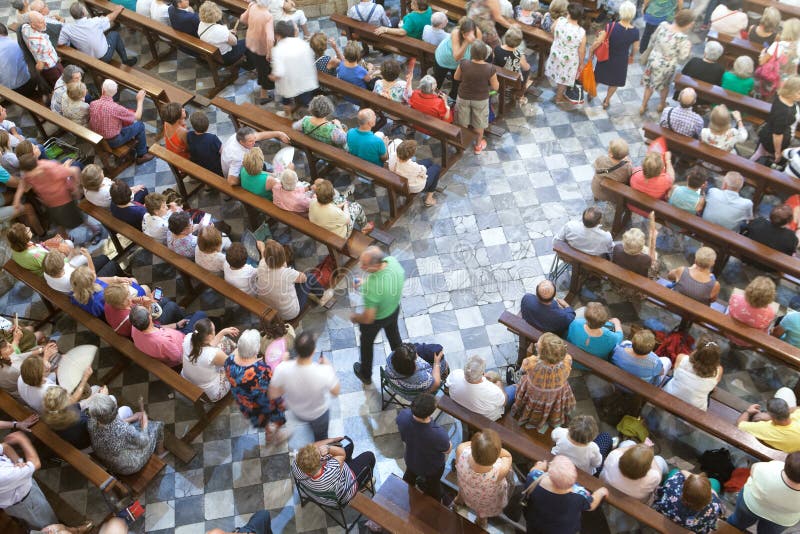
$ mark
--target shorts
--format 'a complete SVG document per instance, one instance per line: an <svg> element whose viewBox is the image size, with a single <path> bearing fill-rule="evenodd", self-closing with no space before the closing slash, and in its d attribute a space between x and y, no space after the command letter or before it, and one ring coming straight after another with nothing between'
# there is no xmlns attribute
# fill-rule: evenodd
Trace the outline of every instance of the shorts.
<svg viewBox="0 0 800 534"><path fill-rule="evenodd" d="M464 127L471 126L477 129L485 129L489 123L489 100L466 100L459 97L456 100L456 123L460 126Z"/></svg>
<svg viewBox="0 0 800 534"><path fill-rule="evenodd" d="M52 208L48 208L48 213L51 223L69 229L73 229L83 224L83 218L82 213L78 207L76 200L72 200L64 205Z"/></svg>

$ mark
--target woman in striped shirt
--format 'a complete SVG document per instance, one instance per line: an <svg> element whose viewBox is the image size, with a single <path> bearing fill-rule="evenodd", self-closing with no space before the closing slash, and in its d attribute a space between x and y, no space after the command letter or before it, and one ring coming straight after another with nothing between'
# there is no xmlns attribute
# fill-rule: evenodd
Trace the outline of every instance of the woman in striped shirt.
<svg viewBox="0 0 800 534"><path fill-rule="evenodd" d="M353 459L354 444L349 438L337 437L323 440L307 445L298 451L296 458L292 463L292 473L297 485L314 497L315 502L329 507L342 507L347 505L355 496L360 487L371 480L376 460L375 455L369 451L362 453ZM348 440L342 447L341 440Z"/></svg>

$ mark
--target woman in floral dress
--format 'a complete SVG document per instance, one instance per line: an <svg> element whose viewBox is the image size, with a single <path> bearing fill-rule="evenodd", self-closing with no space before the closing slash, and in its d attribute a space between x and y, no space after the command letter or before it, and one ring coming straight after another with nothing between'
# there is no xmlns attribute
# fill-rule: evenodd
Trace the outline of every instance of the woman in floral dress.
<svg viewBox="0 0 800 534"><path fill-rule="evenodd" d="M564 95L567 88L573 85L578 75L586 50L586 38L585 31L580 25L580 20L583 15L583 6L572 2L568 7L568 16L560 18L556 21L553 27L554 38L550 53L545 68L545 74L557 87L555 102L559 104L568 102Z"/></svg>
<svg viewBox="0 0 800 534"><path fill-rule="evenodd" d="M653 508L679 525L684 527L697 534L708 534L716 529L718 519L724 515L724 507L718 495L712 488L711 482L704 474L696 475L680 470L675 470L660 487L656 490Z"/></svg>
<svg viewBox="0 0 800 534"><path fill-rule="evenodd" d="M673 23L662 22L654 33L642 79L645 88L642 102L639 112L641 116L645 113L648 102L654 91L659 90L661 98L657 112L662 113L665 106L669 88L679 63L683 62L689 57L691 50L691 43L687 34L690 30L694 22L694 13L688 9L683 9L677 13Z"/></svg>
<svg viewBox="0 0 800 534"><path fill-rule="evenodd" d="M566 352L566 343L553 333L544 333L536 344L537 356L530 356L522 362L523 373L510 414L529 428L535 428L543 433L548 426L557 427L565 424L568 420L568 415L575 407L576 401L568 381L573 359Z"/></svg>
<svg viewBox="0 0 800 534"><path fill-rule="evenodd" d="M278 433L279 428L286 423L284 412L285 408L282 398L270 399L268 393L269 385L271 381L273 370L259 355L261 340L260 332L252 329L242 333L237 344L237 348L224 363L225 372L231 387L231 391L243 415L250 419L251 424L257 428L264 428L267 442L276 442L287 439L289 435Z"/></svg>
<svg viewBox="0 0 800 534"><path fill-rule="evenodd" d="M495 431L487 429L474 434L470 442L461 443L456 449L455 465L459 490L456 500L456 504L464 504L473 510L477 517L476 524L482 528L486 528L488 518L501 514L509 499L509 485L508 476L512 467L512 458L510 453L503 448L499 436Z"/></svg>

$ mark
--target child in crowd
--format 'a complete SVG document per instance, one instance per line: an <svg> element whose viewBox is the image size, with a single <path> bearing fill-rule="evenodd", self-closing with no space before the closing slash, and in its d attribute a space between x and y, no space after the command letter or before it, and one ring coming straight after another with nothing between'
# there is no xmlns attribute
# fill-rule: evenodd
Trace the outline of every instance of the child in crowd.
<svg viewBox="0 0 800 534"><path fill-rule="evenodd" d="M191 161L218 175L223 176L220 157L220 152L222 144L218 136L207 132L209 125L208 116L202 111L196 111L191 114L189 121L193 129L187 133L187 143Z"/></svg>
<svg viewBox="0 0 800 534"><path fill-rule="evenodd" d="M361 58L361 50L358 44L354 42L348 42L344 49L344 60L338 65L337 72L337 77L347 82L362 88L372 91L375 83L373 76L375 72L370 64L365 67L359 63Z"/></svg>
<svg viewBox="0 0 800 534"><path fill-rule="evenodd" d="M304 38L308 39L311 34L310 33L307 24L307 18L303 10L297 9L294 0L284 0L283 9L283 14L280 20L290 21L300 30L302 30Z"/></svg>
<svg viewBox="0 0 800 534"><path fill-rule="evenodd" d="M167 244L168 223L169 216L173 213L181 211L181 208L174 203L167 204L164 195L157 193L149 193L144 200L144 204L147 211L143 218L142 225L142 231L148 236L156 240L162 244Z"/></svg>
<svg viewBox="0 0 800 534"><path fill-rule="evenodd" d="M539 6L538 0L521 0L518 6L517 5L515 16L516 20L523 24L530 26L540 26L542 21L542 14L538 12Z"/></svg>
<svg viewBox="0 0 800 534"><path fill-rule="evenodd" d="M219 276L222 275L226 258L222 251L232 244L228 238L223 239L221 232L212 225L201 227L198 234L197 241L197 245L194 256L196 264Z"/></svg>
<svg viewBox="0 0 800 534"><path fill-rule="evenodd" d="M112 215L139 230L142 230L142 220L147 211L142 203L134 199L134 195L132 190L124 180L116 179L110 189L111 205L110 210Z"/></svg>
<svg viewBox="0 0 800 534"><path fill-rule="evenodd" d="M228 249L225 256L225 263L223 268L225 281L251 295L255 294L255 277L257 273L257 269L253 266L247 263L248 259L247 251L244 245L240 243L232 243Z"/></svg>
<svg viewBox="0 0 800 534"><path fill-rule="evenodd" d="M600 434L597 423L593 417L588 415L578 415L571 420L568 428L561 427L553 429L551 436L555 444L551 451L554 456L560 454L568 457L575 465L579 469L592 474L601 467L604 458L610 451L613 444L611 436L607 433Z"/></svg>
<svg viewBox="0 0 800 534"><path fill-rule="evenodd" d="M84 190L84 197L91 203L101 208L110 209L112 202L110 191L114 181L104 176L103 170L100 166L93 164L89 164L83 170L81 174L81 184ZM148 193L148 190L142 185L135 185L129 189L133 194L133 200L136 202L142 202Z"/></svg>
<svg viewBox="0 0 800 534"><path fill-rule="evenodd" d="M511 26L504 36L502 44L494 47L494 64L521 74L522 84L522 89L515 94L520 105L526 104L528 99L524 96L525 92L532 82L527 79L530 73L530 66L524 53L521 52L519 48L523 41L523 35L521 30L516 26Z"/></svg>
<svg viewBox="0 0 800 534"><path fill-rule="evenodd" d="M87 92L87 88L85 84L81 82L73 82L68 84L65 95L62 99L61 112L62 116L84 127L89 127L89 105L85 100Z"/></svg>
<svg viewBox="0 0 800 534"><path fill-rule="evenodd" d="M657 356L653 351L656 345L655 335L650 330L644 329L636 332L630 340L623 341L614 350L611 360L613 364L645 381L657 386L661 384L671 368L672 364L669 358Z"/></svg>
<svg viewBox="0 0 800 534"><path fill-rule="evenodd" d="M342 53L335 38L329 38L324 32L318 32L312 35L309 43L316 57L315 66L318 71L328 74L335 74L340 62L344 60ZM327 56L326 52L329 45L334 51L335 57Z"/></svg>
<svg viewBox="0 0 800 534"><path fill-rule="evenodd" d="M197 225L192 225L190 214L183 211L173 213L169 216L168 223L167 245L169 249L190 259L194 259L197 242L197 238L193 233Z"/></svg>
<svg viewBox="0 0 800 534"><path fill-rule="evenodd" d="M423 30L422 39L425 42L437 46L449 35L445 29L448 21L446 14L437 10L431 16L431 22L429 25L425 25Z"/></svg>
<svg viewBox="0 0 800 534"><path fill-rule="evenodd" d="M693 167L687 174L687 184L673 186L668 198L669 204L673 205L690 213L699 215L702 211L704 206L705 200L703 193L703 189L706 182L706 177L705 173L701 168Z"/></svg>

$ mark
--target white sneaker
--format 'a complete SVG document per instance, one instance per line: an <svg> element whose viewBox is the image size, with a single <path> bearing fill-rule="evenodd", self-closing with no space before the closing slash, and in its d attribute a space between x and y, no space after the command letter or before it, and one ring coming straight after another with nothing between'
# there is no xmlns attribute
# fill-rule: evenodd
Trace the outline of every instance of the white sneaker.
<svg viewBox="0 0 800 534"><path fill-rule="evenodd" d="M322 296L320 297L319 302L320 306L324 307L334 296L334 290L331 288L325 290Z"/></svg>

